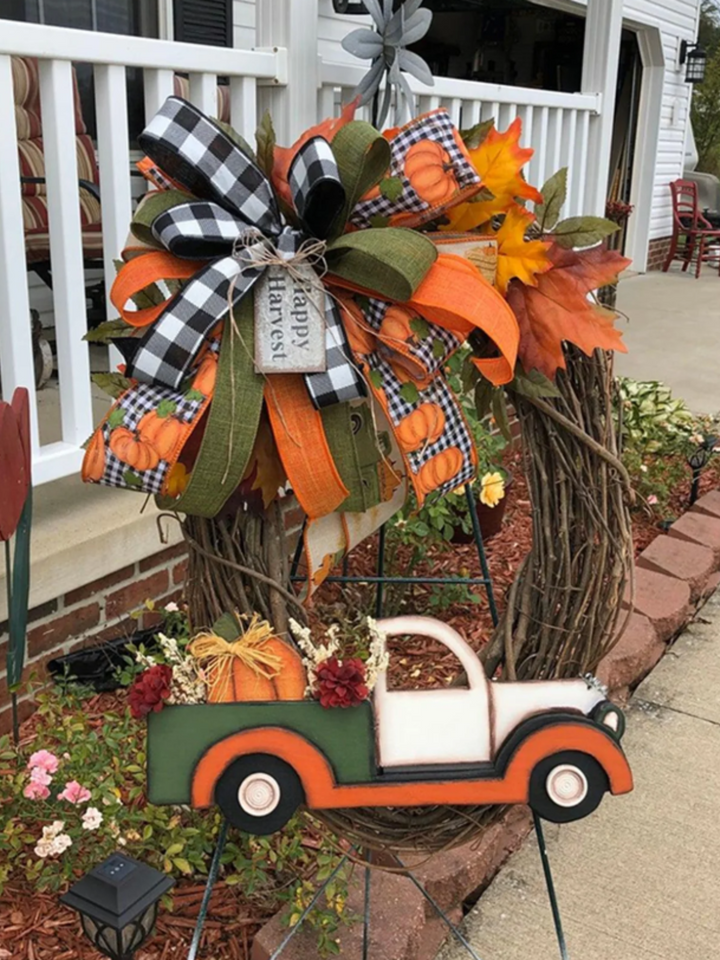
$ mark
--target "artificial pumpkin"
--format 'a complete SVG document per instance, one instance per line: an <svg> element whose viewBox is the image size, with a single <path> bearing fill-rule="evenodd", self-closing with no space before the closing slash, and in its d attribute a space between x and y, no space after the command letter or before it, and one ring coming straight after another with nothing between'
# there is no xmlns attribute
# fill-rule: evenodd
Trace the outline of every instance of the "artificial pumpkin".
<svg viewBox="0 0 720 960"><path fill-rule="evenodd" d="M82 480L86 482L97 482L101 480L104 474L106 457L105 450L105 445L102 428L99 428L93 435L88 445L83 461L81 473Z"/></svg>
<svg viewBox="0 0 720 960"><path fill-rule="evenodd" d="M458 190L458 186L448 152L436 141L425 139L411 146L407 152L404 167L404 174L416 194L424 201L433 206L445 204L450 201Z"/></svg>
<svg viewBox="0 0 720 960"><path fill-rule="evenodd" d="M158 415L157 411L150 411L142 417L138 425L138 433L142 440L152 444L161 459L168 460L172 458L185 431L185 425L175 417L170 416L162 417Z"/></svg>
<svg viewBox="0 0 720 960"><path fill-rule="evenodd" d="M396 438L402 450L407 453L420 449L424 445L436 442L444 431L446 420L445 413L439 405L431 403L423 403L401 421L396 430Z"/></svg>
<svg viewBox="0 0 720 960"><path fill-rule="evenodd" d="M134 432L124 427L117 427L111 432L109 444L111 451L120 459L138 472L143 472L153 469L158 466L160 459L158 452L150 442L137 437Z"/></svg>
<svg viewBox="0 0 720 960"><path fill-rule="evenodd" d="M307 675L301 657L295 649L278 637L272 637L262 645L262 649L280 658L281 664L278 672L272 679L277 700L303 700L307 684Z"/></svg>
<svg viewBox="0 0 720 960"><path fill-rule="evenodd" d="M427 493L435 490L449 481L458 474L464 463L462 452L456 447L451 447L437 454L423 465L417 475L418 482L422 490Z"/></svg>

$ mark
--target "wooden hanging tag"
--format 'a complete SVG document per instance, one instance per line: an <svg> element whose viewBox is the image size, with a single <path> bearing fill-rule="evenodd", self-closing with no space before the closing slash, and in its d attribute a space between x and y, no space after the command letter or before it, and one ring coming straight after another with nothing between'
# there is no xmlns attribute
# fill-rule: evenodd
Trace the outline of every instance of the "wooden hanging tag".
<svg viewBox="0 0 720 960"><path fill-rule="evenodd" d="M321 372L326 370L325 292L312 268L306 265L299 265L291 271L281 266L269 266L255 287L254 300L255 342L255 360L257 369L264 373L298 373Z"/></svg>

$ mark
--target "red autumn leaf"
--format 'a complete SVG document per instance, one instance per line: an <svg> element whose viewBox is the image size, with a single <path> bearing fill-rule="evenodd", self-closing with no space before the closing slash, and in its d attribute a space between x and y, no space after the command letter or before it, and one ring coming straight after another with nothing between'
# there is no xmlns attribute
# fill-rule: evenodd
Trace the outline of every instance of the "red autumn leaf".
<svg viewBox="0 0 720 960"><path fill-rule="evenodd" d="M31 454L30 421L29 394L27 388L23 387L19 387L15 389L12 399L11 406L17 419L19 433L25 457L25 468L28 480L30 483L31 475Z"/></svg>
<svg viewBox="0 0 720 960"><path fill-rule="evenodd" d="M587 296L591 291L615 281L620 272L628 267L631 261L614 251L608 251L600 246L584 251L563 250L555 244L548 253L554 268L536 278L537 286L533 288L515 279L511 282L508 292L508 302L516 315L520 328L520 341L518 357L526 371L536 369L552 380L559 368L566 368L562 345L567 340L589 355L597 348L627 352L620 333L614 326L617 313L594 304Z"/></svg>
<svg viewBox="0 0 720 960"><path fill-rule="evenodd" d="M0 478L2 478L2 496L0 496L0 541L6 541L13 535L18 525L29 487L29 477L26 467L26 457L17 417L14 408L9 403L0 403Z"/></svg>

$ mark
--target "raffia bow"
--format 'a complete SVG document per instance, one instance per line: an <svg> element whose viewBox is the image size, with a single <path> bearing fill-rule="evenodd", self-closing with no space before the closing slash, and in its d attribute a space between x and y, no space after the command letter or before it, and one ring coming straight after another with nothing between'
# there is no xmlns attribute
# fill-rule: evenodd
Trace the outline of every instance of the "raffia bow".
<svg viewBox="0 0 720 960"><path fill-rule="evenodd" d="M222 694L231 686L233 662L238 659L257 675L271 680L280 673L281 661L279 656L262 648L264 644L276 635L268 621L258 619L259 615L255 614L244 634L234 641L229 641L220 636L209 631L201 631L188 646L189 651L203 669L208 686L214 693L218 688Z"/></svg>

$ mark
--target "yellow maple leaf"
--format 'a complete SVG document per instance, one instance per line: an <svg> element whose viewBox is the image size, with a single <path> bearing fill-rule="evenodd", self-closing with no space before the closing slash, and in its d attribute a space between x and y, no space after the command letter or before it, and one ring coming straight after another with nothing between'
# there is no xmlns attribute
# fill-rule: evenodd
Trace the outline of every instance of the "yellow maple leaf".
<svg viewBox="0 0 720 960"><path fill-rule="evenodd" d="M534 214L517 204L513 204L508 211L501 227L495 235L498 245L498 256L496 278L496 286L501 293L505 294L511 279L516 278L530 286L537 286L537 275L547 272L553 265L548 254L551 243L539 240L525 240L525 233L535 219Z"/></svg>
<svg viewBox="0 0 720 960"><path fill-rule="evenodd" d="M497 214L505 212L514 205L516 197L542 203L542 194L523 178L521 171L533 156L534 150L520 147L519 142L522 132L522 120L518 116L504 133L500 133L493 127L480 145L468 151L474 167L481 178L483 187L493 195L491 199L460 204L447 213L450 223L446 229L465 232L476 228Z"/></svg>

